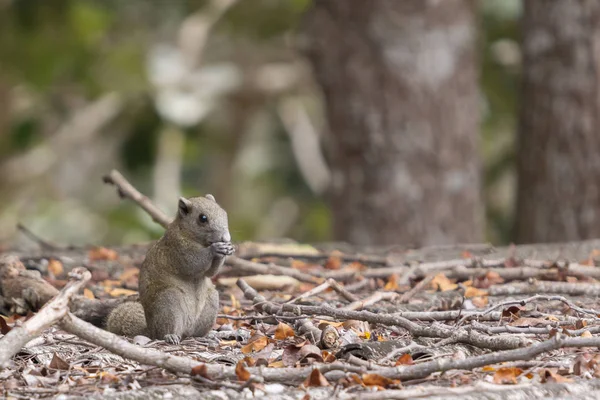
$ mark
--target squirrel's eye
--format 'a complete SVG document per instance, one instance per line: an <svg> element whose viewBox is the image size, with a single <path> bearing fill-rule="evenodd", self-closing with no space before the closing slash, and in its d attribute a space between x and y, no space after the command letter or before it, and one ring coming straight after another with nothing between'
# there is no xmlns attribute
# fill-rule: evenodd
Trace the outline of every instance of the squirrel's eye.
<svg viewBox="0 0 600 400"><path fill-rule="evenodd" d="M204 223L208 222L208 218L205 214L201 214L199 217L200 222L203 223Z"/></svg>

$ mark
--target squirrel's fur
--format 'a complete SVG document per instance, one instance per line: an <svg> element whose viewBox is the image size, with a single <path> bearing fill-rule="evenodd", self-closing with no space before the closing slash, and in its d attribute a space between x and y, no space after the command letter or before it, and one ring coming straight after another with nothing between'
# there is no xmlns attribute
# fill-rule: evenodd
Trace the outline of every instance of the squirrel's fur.
<svg viewBox="0 0 600 400"><path fill-rule="evenodd" d="M228 228L227 214L216 202L212 195L187 199L180 198L177 217L168 227L165 233L149 250L141 267L139 281L140 303L131 302L123 303L112 311L107 320L107 330L117 334L128 336L145 335L155 339L163 339L175 344L185 337L206 335L214 324L218 310L218 293L209 278L217 273L226 256L234 253Z"/></svg>

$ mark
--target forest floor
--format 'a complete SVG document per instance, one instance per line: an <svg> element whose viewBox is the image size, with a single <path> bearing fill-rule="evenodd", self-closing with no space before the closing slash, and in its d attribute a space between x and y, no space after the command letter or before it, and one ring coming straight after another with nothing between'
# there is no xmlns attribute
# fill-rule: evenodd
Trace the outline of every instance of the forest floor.
<svg viewBox="0 0 600 400"><path fill-rule="evenodd" d="M389 399L432 398L491 399L512 398L600 398L600 240L563 244L498 247L482 244L407 249L398 247L358 248L341 243L310 245L286 241L271 243L239 243L214 281L220 292L221 313L212 332L206 338L187 338L178 346L142 337L123 339L98 328L115 304L136 299L139 268L148 246L67 248L48 243L23 230L37 246L27 249L5 249L0 255L0 337L0 394L6 398L114 399L179 398L222 399L254 398L289 399Z"/></svg>

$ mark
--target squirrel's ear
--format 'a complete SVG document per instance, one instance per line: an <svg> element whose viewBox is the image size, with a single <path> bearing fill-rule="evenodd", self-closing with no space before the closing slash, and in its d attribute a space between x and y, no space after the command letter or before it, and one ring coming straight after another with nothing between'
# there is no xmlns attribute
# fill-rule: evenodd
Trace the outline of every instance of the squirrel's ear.
<svg viewBox="0 0 600 400"><path fill-rule="evenodd" d="M189 200L182 197L179 198L178 209L179 215L184 216L190 213L192 208L192 204Z"/></svg>
<svg viewBox="0 0 600 400"><path fill-rule="evenodd" d="M207 194L205 197L208 199L213 201L216 202L216 201L213 195L211 194Z"/></svg>

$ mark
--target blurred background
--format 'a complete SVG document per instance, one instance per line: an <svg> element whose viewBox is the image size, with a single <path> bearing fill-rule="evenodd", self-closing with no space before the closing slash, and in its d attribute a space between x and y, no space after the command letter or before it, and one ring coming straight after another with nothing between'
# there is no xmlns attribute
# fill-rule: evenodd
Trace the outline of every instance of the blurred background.
<svg viewBox="0 0 600 400"><path fill-rule="evenodd" d="M344 240L360 244L403 244L418 245L489 241L495 244L579 239L595 236L600 226L598 214L598 92L597 49L599 6L583 0L478 0L370 0L155 0L0 0L0 244L16 240L18 222L46 239L63 244L114 244L142 242L158 237L163 231L132 203L118 200L113 188L103 186L101 177L115 167L167 212L174 214L178 197L212 193L228 212L234 241L288 237L307 242Z"/></svg>

